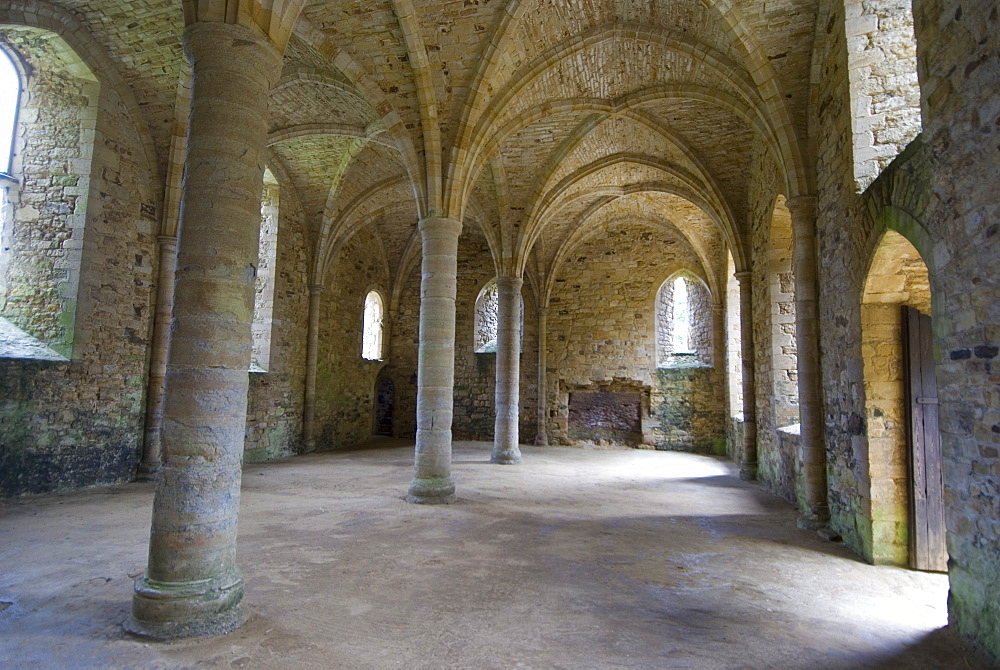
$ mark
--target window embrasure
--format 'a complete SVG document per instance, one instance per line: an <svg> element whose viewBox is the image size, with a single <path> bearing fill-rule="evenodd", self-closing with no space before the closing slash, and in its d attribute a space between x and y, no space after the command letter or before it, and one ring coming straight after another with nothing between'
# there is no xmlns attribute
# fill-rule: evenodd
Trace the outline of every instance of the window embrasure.
<svg viewBox="0 0 1000 670"><path fill-rule="evenodd" d="M845 27L847 43L854 158L854 175L858 192L864 191L896 156L921 132L920 93L917 70L912 0L845 0Z"/></svg>
<svg viewBox="0 0 1000 670"><path fill-rule="evenodd" d="M0 119L0 167L8 174L1 178L4 203L0 208L0 317L5 333L2 357L65 360L77 354L76 326L94 146L97 133L101 86L91 69L59 35L40 28L0 26L0 70L5 70L6 87L0 96L4 110Z"/></svg>
<svg viewBox="0 0 1000 670"><path fill-rule="evenodd" d="M711 294L702 282L686 272L672 275L661 285L656 298L656 342L658 367L678 367L710 364L712 357L712 315L713 311Z"/></svg>

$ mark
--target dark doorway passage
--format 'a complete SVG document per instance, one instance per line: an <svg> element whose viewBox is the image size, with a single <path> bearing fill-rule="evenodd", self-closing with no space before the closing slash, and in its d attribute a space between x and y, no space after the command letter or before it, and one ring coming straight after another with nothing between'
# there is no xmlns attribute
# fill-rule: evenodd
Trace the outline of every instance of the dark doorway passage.
<svg viewBox="0 0 1000 670"><path fill-rule="evenodd" d="M375 411L374 434L382 436L392 436L392 429L394 394L394 385L391 379L387 377L381 377L376 381L375 396Z"/></svg>

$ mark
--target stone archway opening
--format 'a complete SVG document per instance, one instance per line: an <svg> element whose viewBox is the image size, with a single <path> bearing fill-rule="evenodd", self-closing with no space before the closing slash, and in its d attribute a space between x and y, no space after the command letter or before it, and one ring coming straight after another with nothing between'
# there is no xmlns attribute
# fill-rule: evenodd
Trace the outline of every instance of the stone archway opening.
<svg viewBox="0 0 1000 670"><path fill-rule="evenodd" d="M944 538L939 436L937 426L936 396L933 389L933 361L930 355L931 294L928 269L916 248L903 236L891 230L885 233L873 256L864 287L861 309L868 459L868 499L871 527L871 559L874 563L906 566L945 572L947 560ZM919 350L924 349L923 377L927 377L925 390L910 392L915 382L919 390ZM923 324L922 336L916 331L921 320Z"/></svg>

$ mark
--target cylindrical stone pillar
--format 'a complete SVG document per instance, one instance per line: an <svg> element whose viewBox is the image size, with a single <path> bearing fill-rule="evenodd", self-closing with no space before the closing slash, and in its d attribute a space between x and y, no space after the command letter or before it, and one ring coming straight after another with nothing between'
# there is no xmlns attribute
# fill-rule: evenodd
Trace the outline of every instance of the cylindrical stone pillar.
<svg viewBox="0 0 1000 670"><path fill-rule="evenodd" d="M264 35L241 26L218 23L200 23L189 26L184 33L185 52L193 67L191 110L189 120L172 325L163 416L162 461L154 499L147 573L136 581L131 616L125 627L131 632L163 639L229 632L244 621L243 581L235 562L237 526L246 413L260 213L268 91L280 72L281 54Z"/></svg>
<svg viewBox="0 0 1000 670"><path fill-rule="evenodd" d="M753 332L752 305L752 272L742 271L734 274L739 284L740 294L741 366L743 390L743 457L740 464L740 475L742 479L751 481L756 479L758 467L757 451L756 410L755 377L755 352Z"/></svg>
<svg viewBox="0 0 1000 670"><path fill-rule="evenodd" d="M498 319L496 365L495 418L494 444L491 456L491 463L502 464L517 464L522 461L519 446L519 397L521 314L522 310L521 291L523 280L517 277L497 277L498 299Z"/></svg>
<svg viewBox="0 0 1000 670"><path fill-rule="evenodd" d="M319 327L320 320L321 298L324 289L323 285L309 285L309 314L307 338L307 352L303 415L303 452L308 453L315 451L315 414Z"/></svg>
<svg viewBox="0 0 1000 670"><path fill-rule="evenodd" d="M138 479L147 481L153 479L161 464L161 440L166 369L174 291L174 276L177 252L177 238L170 235L162 235L158 237L159 249L159 265L154 324L150 345L150 356L143 449L137 475Z"/></svg>
<svg viewBox="0 0 1000 670"><path fill-rule="evenodd" d="M455 498L455 484L451 476L451 468L455 341L455 309L458 241L462 226L460 221L441 217L429 217L421 220L419 226L422 241L421 294L419 325L417 419L415 458L415 475L409 486L407 500L416 503L441 504L453 502Z"/></svg>
<svg viewBox="0 0 1000 670"><path fill-rule="evenodd" d="M817 326L819 318L817 292L816 196L795 196L786 202L791 215L794 240L796 331L800 427L800 460L803 476L803 496L805 507L799 526L805 528L820 528L829 521L827 498L826 455L823 432L818 334Z"/></svg>
<svg viewBox="0 0 1000 670"><path fill-rule="evenodd" d="M547 423L548 408L547 403L547 307L539 307L537 311L538 335L537 404L537 431L535 445L548 446Z"/></svg>

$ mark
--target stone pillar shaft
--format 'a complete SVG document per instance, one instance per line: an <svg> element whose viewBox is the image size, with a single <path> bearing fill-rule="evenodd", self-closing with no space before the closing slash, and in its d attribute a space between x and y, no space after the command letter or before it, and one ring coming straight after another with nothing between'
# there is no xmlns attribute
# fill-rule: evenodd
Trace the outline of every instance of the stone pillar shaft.
<svg viewBox="0 0 1000 670"><path fill-rule="evenodd" d="M228 632L243 622L243 582L235 562L236 538L246 413L257 256L268 92L280 71L281 55L271 42L259 33L237 25L201 22L185 29L184 44L193 72L172 323L163 414L163 462L156 483L147 573L136 582L131 619L125 624L129 631L162 639Z"/></svg>
<svg viewBox="0 0 1000 670"><path fill-rule="evenodd" d="M150 346L150 357L143 450L137 477L142 480L150 480L160 467L162 447L161 440L166 371L174 290L174 276L177 253L177 238L169 235L158 236L159 249L158 279L153 331Z"/></svg>
<svg viewBox="0 0 1000 670"><path fill-rule="evenodd" d="M498 289L498 332L496 360L495 419L494 444L490 462L501 464L516 464L522 462L519 446L519 398L521 315L522 308L521 291L523 279L514 277L498 277L496 281Z"/></svg>
<svg viewBox="0 0 1000 670"><path fill-rule="evenodd" d="M805 505L804 516L799 522L802 527L821 527L829 521L827 501L826 458L821 398L821 376L819 360L818 327L819 315L817 293L816 196L796 196L786 203L791 214L794 240L796 331L800 427L800 459L803 475L803 489Z"/></svg>
<svg viewBox="0 0 1000 670"><path fill-rule="evenodd" d="M454 502L455 485L451 475L451 462L455 342L455 311L458 239L461 231L461 222L443 217L428 217L420 221L419 227L422 241L421 292L419 330L416 449L415 454L415 475L410 484L407 499L411 502L437 504Z"/></svg>
<svg viewBox="0 0 1000 670"><path fill-rule="evenodd" d="M753 331L752 304L752 272L742 271L734 274L739 283L740 299L741 367L743 391L743 458L740 464L740 477L745 480L756 480L758 466L757 451L755 371L755 351Z"/></svg>
<svg viewBox="0 0 1000 670"><path fill-rule="evenodd" d="M321 297L325 287L321 285L309 285L309 316L307 338L307 353L303 416L303 446L306 453L315 451L315 414L319 327L320 321Z"/></svg>
<svg viewBox="0 0 1000 670"><path fill-rule="evenodd" d="M547 421L548 410L547 402L547 308L539 307L537 311L538 333L538 358L537 381L538 394L537 401L537 431L535 445L548 446Z"/></svg>

